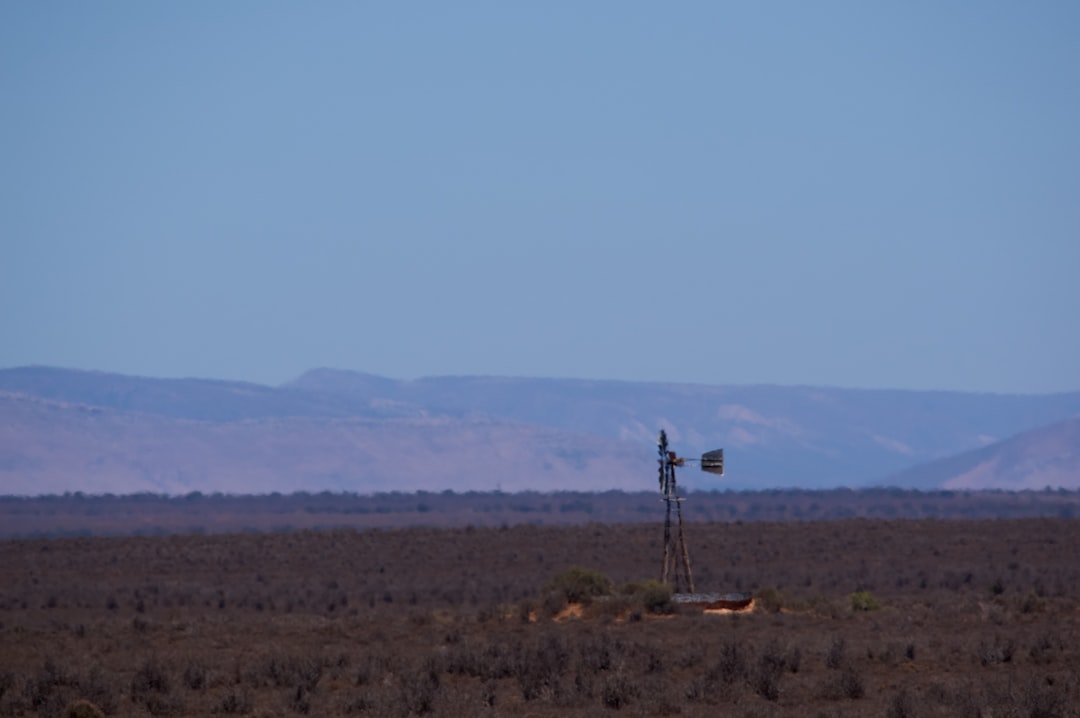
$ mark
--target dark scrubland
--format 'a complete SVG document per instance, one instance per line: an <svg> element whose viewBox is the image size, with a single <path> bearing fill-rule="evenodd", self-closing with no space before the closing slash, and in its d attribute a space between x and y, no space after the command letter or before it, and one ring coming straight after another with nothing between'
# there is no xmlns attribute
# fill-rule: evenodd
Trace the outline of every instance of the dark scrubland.
<svg viewBox="0 0 1080 718"><path fill-rule="evenodd" d="M331 492L252 495L204 494L196 492L181 496L151 494L111 495L0 496L0 539L100 535L160 535L174 533L222 533L276 531L321 528L356 528L501 526L525 523L539 525L656 522L663 508L656 492L448 492L393 492L366 494ZM858 518L892 519L903 518L1080 518L1080 492L1062 489L1035 491L921 491L890 488L869 489L730 491L690 491L683 511L691 521L813 521Z"/></svg>
<svg viewBox="0 0 1080 718"><path fill-rule="evenodd" d="M1051 717L1080 715L1080 523L1066 519L982 520L852 520L812 522L688 523L686 530L698 591L753 591L758 599L750 612L719 615L621 596L588 598L578 617L566 616L566 597L551 580L577 565L606 575L615 585L658 577L662 529L655 523L303 531L268 533L27 539L0 541L0 716L147 715L597 716L602 715L715 716Z"/></svg>

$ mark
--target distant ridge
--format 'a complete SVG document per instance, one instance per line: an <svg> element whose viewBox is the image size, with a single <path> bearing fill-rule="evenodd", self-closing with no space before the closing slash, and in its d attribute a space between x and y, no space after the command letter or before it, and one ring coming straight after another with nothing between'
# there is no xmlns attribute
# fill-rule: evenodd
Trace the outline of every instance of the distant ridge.
<svg viewBox="0 0 1080 718"><path fill-rule="evenodd" d="M1080 489L1080 416L1048 426L1028 431L980 449L966 452L937 461L913 467L888 478L885 483L901 487L920 488L1024 490L1028 489L1057 488Z"/></svg>
<svg viewBox="0 0 1080 718"><path fill-rule="evenodd" d="M688 471L679 481L689 488L820 488L880 485L898 477L912 485L938 488L956 474L906 472L1080 415L1080 392L1035 396L771 386L715 386L611 381L491 377L435 377L404 381L352 371L317 368L279 387L204 379L160 379L45 367L0 369L0 493L55 491L165 492L218 491L245 493L266 491L507 490L647 490L655 483L655 436L664 427L675 449L687 457L719 446L727 449L727 475L722 479ZM1070 481L1069 455L1060 441L1034 444L1024 486ZM1004 481L986 472L968 476L969 483Z"/></svg>
<svg viewBox="0 0 1080 718"><path fill-rule="evenodd" d="M0 391L25 394L44 398L177 418L213 421L228 421L275 416L348 416L354 414L354 408L326 396L310 396L253 383L207 379L164 379L132 376L110 373L34 366L0 370Z"/></svg>

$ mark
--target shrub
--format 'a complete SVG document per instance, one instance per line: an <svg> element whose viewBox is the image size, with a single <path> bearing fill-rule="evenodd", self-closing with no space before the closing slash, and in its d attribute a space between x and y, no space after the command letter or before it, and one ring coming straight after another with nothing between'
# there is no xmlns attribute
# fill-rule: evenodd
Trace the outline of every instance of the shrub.
<svg viewBox="0 0 1080 718"><path fill-rule="evenodd" d="M917 714L916 707L916 703L909 692L906 688L903 688L893 696L888 705L886 711L886 718L914 718Z"/></svg>
<svg viewBox="0 0 1080 718"><path fill-rule="evenodd" d="M672 587L668 584L655 580L632 582L622 585L619 589L619 593L630 598L649 613L660 615L667 615L674 612L675 606L672 600Z"/></svg>
<svg viewBox="0 0 1080 718"><path fill-rule="evenodd" d="M1008 663L1012 660L1015 649L1015 645L1011 639L1005 639L995 636L992 641L980 641L977 651L980 663L984 667L990 665L1001 663Z"/></svg>
<svg viewBox="0 0 1080 718"><path fill-rule="evenodd" d="M603 632L596 635L589 635L578 643L577 648L579 664L592 673L610 670L613 665L615 653L621 653L623 647L613 640L608 633Z"/></svg>
<svg viewBox="0 0 1080 718"><path fill-rule="evenodd" d="M834 637L827 648L825 655L825 664L828 669L838 669L844 664L846 648L844 639L840 637Z"/></svg>
<svg viewBox="0 0 1080 718"><path fill-rule="evenodd" d="M861 699L865 694L865 688L862 674L852 666L849 666L840 672L840 678L843 695L850 699Z"/></svg>
<svg viewBox="0 0 1080 718"><path fill-rule="evenodd" d="M291 688L300 686L309 691L314 690L321 679L324 667L324 662L321 657L313 654L306 656L279 653L269 656L258 670L258 675L262 676L268 684L278 687Z"/></svg>
<svg viewBox="0 0 1080 718"><path fill-rule="evenodd" d="M541 614L549 618L556 616L564 610L568 604L568 599L565 593L554 591L545 594L541 602Z"/></svg>
<svg viewBox="0 0 1080 718"><path fill-rule="evenodd" d="M751 685L757 694L770 701L776 701L779 697L779 682L784 670L786 663L785 659L775 646L770 646L759 656L756 666L749 677Z"/></svg>
<svg viewBox="0 0 1080 718"><path fill-rule="evenodd" d="M171 683L165 666L154 656L145 661L136 671L132 679L131 692L135 695L153 692L158 693L168 693L171 688Z"/></svg>
<svg viewBox="0 0 1080 718"><path fill-rule="evenodd" d="M89 701L85 700L76 700L67 706L64 713L64 718L105 718L105 714L100 708Z"/></svg>
<svg viewBox="0 0 1080 718"><path fill-rule="evenodd" d="M1032 660L1036 664L1045 664L1053 661L1054 642L1050 633L1046 632L1036 638L1030 649L1029 654Z"/></svg>
<svg viewBox="0 0 1080 718"><path fill-rule="evenodd" d="M802 655L801 648L795 647L787 657L786 660L788 670L792 673L798 673L800 667Z"/></svg>
<svg viewBox="0 0 1080 718"><path fill-rule="evenodd" d="M521 622L526 624L531 622L533 615L537 612L537 608L535 602L529 599L523 599L518 605L518 617Z"/></svg>
<svg viewBox="0 0 1080 718"><path fill-rule="evenodd" d="M183 705L179 698L171 694L172 683L169 677L166 667L155 657L150 657L136 671L132 679L131 690L131 700L144 708L153 715L173 715L183 711Z"/></svg>
<svg viewBox="0 0 1080 718"><path fill-rule="evenodd" d="M250 713L253 708L253 702L250 693L246 691L238 692L234 689L225 694L218 706L215 712L231 715L244 714Z"/></svg>
<svg viewBox="0 0 1080 718"><path fill-rule="evenodd" d="M1016 698L1020 714L1035 717L1049 717L1076 715L1072 711L1076 706L1069 706L1066 696L1052 687L1052 683L1047 683L1032 679Z"/></svg>
<svg viewBox="0 0 1080 718"><path fill-rule="evenodd" d="M1040 613L1044 611L1045 607L1045 601L1039 597L1036 591L1032 588L1019 603L1019 611L1024 614Z"/></svg>
<svg viewBox="0 0 1080 718"><path fill-rule="evenodd" d="M853 611L873 611L881 609L881 605L877 599L868 591L853 592L849 597L851 607Z"/></svg>
<svg viewBox="0 0 1080 718"><path fill-rule="evenodd" d="M304 690L303 686L298 685L295 690L289 692L289 698L286 706L294 712L305 715L309 714L311 709L310 696L309 692Z"/></svg>
<svg viewBox="0 0 1080 718"><path fill-rule="evenodd" d="M568 662L569 654L566 645L555 635L549 635L533 644L519 646L515 668L516 675L524 701L534 700L555 689Z"/></svg>
<svg viewBox="0 0 1080 718"><path fill-rule="evenodd" d="M642 604L649 613L662 615L671 614L674 610L674 605L672 601L672 586L653 580L645 582L641 595Z"/></svg>
<svg viewBox="0 0 1080 718"><path fill-rule="evenodd" d="M617 596L605 597L601 600L596 601L591 605L589 615L592 617L598 617L604 619L616 619L629 616L636 609L640 612L641 608L632 597L623 595Z"/></svg>
<svg viewBox="0 0 1080 718"><path fill-rule="evenodd" d="M638 696L637 685L634 681L621 673L606 676L601 692L603 705L610 709L619 710L626 706Z"/></svg>
<svg viewBox="0 0 1080 718"><path fill-rule="evenodd" d="M117 693L113 686L107 681L100 666L94 666L83 676L78 681L80 693L82 698L92 703L107 715L118 713L118 704Z"/></svg>
<svg viewBox="0 0 1080 718"><path fill-rule="evenodd" d="M764 588L754 592L754 609L769 613L779 613L784 605L783 596L779 591L773 588Z"/></svg>
<svg viewBox="0 0 1080 718"><path fill-rule="evenodd" d="M563 595L566 601L572 603L589 603L594 597L610 595L612 591L612 583L605 575L598 571L577 566L574 566L552 578L544 587L545 593L554 593Z"/></svg>
<svg viewBox="0 0 1080 718"><path fill-rule="evenodd" d="M373 699L365 693L362 693L344 701L342 711L346 715L369 712L375 709L376 705Z"/></svg>
<svg viewBox="0 0 1080 718"><path fill-rule="evenodd" d="M725 684L731 685L746 673L747 667L745 658L737 643L733 641L722 644L719 656L706 676L710 683L718 680Z"/></svg>
<svg viewBox="0 0 1080 718"><path fill-rule="evenodd" d="M16 681L15 674L9 670L0 671L0 699L12 688L15 686Z"/></svg>
<svg viewBox="0 0 1080 718"><path fill-rule="evenodd" d="M862 698L865 694L865 688L862 676L853 666L848 665L838 672L829 674L822 683L820 693L821 697L830 700L836 700L844 698L853 699Z"/></svg>
<svg viewBox="0 0 1080 718"><path fill-rule="evenodd" d="M839 618L843 613L843 609L842 604L824 595L818 595L809 599L806 603L807 609L815 614L834 619Z"/></svg>
<svg viewBox="0 0 1080 718"><path fill-rule="evenodd" d="M205 688L207 683L207 668L198 658L189 658L183 673L183 682L190 690L199 690Z"/></svg>

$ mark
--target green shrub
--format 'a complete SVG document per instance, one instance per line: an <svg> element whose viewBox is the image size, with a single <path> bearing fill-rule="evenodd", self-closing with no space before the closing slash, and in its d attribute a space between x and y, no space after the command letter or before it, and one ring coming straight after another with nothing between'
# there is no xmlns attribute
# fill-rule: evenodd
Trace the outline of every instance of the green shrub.
<svg viewBox="0 0 1080 718"><path fill-rule="evenodd" d="M784 605L783 595L776 588L766 587L754 592L754 605L755 609L767 613L779 613Z"/></svg>
<svg viewBox="0 0 1080 718"><path fill-rule="evenodd" d="M664 615L674 612L674 604L672 600L672 589L670 585L651 580L647 581L641 595L643 605L649 613Z"/></svg>
<svg viewBox="0 0 1080 718"><path fill-rule="evenodd" d="M589 603L594 597L610 595L612 591L612 583L605 575L598 571L577 566L574 566L552 578L544 587L545 593L561 594L568 603Z"/></svg>
<svg viewBox="0 0 1080 718"><path fill-rule="evenodd" d="M881 606L880 602L868 591L859 591L851 594L849 598L851 607L853 611L870 611L879 610Z"/></svg>
<svg viewBox="0 0 1080 718"><path fill-rule="evenodd" d="M653 614L664 615L673 613L675 608L672 598L672 589L670 585L651 579L646 581L631 582L620 586L619 593L630 598L634 603L639 605L646 611Z"/></svg>

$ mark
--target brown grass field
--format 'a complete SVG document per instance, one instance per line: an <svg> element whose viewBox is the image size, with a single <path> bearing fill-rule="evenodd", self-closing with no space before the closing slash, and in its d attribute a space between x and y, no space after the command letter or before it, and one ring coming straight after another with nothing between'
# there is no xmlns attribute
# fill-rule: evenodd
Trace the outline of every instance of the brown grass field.
<svg viewBox="0 0 1080 718"><path fill-rule="evenodd" d="M861 520L790 523L691 523L686 527L698 590L755 592L754 611L713 616L626 596L591 601L576 618L555 618L565 609L566 595L544 589L546 582L575 564L604 573L617 585L658 576L662 531L658 524L430 528L0 541L0 716L205 715L540 716L877 716L1044 717L1080 715L1080 523L1066 519L995 520Z"/></svg>

